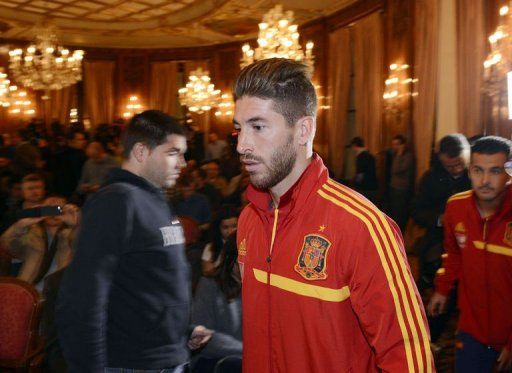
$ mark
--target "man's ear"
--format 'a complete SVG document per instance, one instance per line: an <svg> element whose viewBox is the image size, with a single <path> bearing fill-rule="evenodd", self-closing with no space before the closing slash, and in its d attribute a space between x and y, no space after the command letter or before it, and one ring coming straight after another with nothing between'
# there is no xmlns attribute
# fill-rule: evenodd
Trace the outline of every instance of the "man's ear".
<svg viewBox="0 0 512 373"><path fill-rule="evenodd" d="M297 125L298 137L299 145L307 145L308 143L313 141L315 135L316 129L316 120L310 116L306 116L299 119L296 125Z"/></svg>
<svg viewBox="0 0 512 373"><path fill-rule="evenodd" d="M138 143L135 143L132 149L131 153L134 159L139 163L143 163L149 154L149 150L146 145L140 142L136 142Z"/></svg>

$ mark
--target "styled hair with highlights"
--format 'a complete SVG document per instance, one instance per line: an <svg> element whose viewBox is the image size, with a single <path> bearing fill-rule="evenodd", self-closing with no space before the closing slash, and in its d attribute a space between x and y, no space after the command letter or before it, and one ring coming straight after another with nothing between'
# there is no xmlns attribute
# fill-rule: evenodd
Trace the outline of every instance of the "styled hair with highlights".
<svg viewBox="0 0 512 373"><path fill-rule="evenodd" d="M235 102L245 96L255 97L266 100L273 100L274 110L282 115L289 126L293 126L300 118L307 116L315 117L317 108L317 98L314 86L311 81L311 69L304 63L288 59L280 58L272 58L258 61L244 68L238 76L234 84L233 95Z"/></svg>

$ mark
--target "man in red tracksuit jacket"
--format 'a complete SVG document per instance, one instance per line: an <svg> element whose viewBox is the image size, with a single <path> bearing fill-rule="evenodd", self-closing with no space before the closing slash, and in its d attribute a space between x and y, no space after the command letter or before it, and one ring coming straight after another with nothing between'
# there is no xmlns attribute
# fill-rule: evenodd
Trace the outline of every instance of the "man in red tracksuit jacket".
<svg viewBox="0 0 512 373"><path fill-rule="evenodd" d="M504 165L512 154L512 143L508 140L498 137L490 136L479 139L472 147L469 174L472 184L472 190L454 195L448 200L444 217L444 246L446 253L443 268L439 269L436 279L436 292L429 303L429 312L436 315L444 311L447 298L455 284L458 283L458 303L460 311L459 328L457 337L455 366L457 372L492 372L495 365L499 371L510 371L512 363L511 353L512 349L512 192L509 175L505 172Z"/></svg>
<svg viewBox="0 0 512 373"><path fill-rule="evenodd" d="M316 96L305 64L285 59L270 59L256 62L243 70L235 82L234 93L236 105L234 122L238 135L238 151L251 180L247 193L250 203L241 214L237 235L240 267L243 279L243 370L248 373L285 372L295 373L370 372L431 372L435 370L429 346L429 334L422 305L408 266L401 236L395 224L361 195L329 179L327 170L319 156L311 151L315 132Z"/></svg>

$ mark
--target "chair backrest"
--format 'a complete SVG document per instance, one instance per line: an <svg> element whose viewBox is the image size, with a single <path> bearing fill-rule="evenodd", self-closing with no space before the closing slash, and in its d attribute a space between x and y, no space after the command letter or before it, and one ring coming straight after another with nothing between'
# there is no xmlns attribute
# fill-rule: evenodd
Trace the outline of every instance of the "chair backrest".
<svg viewBox="0 0 512 373"><path fill-rule="evenodd" d="M12 258L2 244L0 244L0 276L5 276L9 274L10 270L11 260Z"/></svg>
<svg viewBox="0 0 512 373"><path fill-rule="evenodd" d="M14 278L6 277L0 277L0 361L11 360L18 361L25 360L34 338L38 338L38 330L41 307L40 299L40 295L31 284L25 282Z"/></svg>
<svg viewBox="0 0 512 373"><path fill-rule="evenodd" d="M197 242L199 238L200 234L199 225L197 221L189 217L183 216L178 217L178 218L183 228L184 233L185 237L185 241L186 247Z"/></svg>

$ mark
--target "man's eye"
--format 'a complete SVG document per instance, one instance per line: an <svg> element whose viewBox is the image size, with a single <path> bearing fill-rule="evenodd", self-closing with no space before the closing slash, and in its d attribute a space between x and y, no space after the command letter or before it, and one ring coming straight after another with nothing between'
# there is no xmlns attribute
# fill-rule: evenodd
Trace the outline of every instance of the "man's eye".
<svg viewBox="0 0 512 373"><path fill-rule="evenodd" d="M257 131L259 131L264 127L259 125L254 125L253 128L254 129Z"/></svg>

